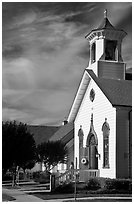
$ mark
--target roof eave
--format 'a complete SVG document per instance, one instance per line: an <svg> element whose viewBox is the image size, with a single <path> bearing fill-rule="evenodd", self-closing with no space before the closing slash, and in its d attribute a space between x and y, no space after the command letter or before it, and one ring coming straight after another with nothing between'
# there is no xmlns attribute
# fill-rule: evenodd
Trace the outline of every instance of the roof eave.
<svg viewBox="0 0 134 204"><path fill-rule="evenodd" d="M122 30L118 30L110 28L102 28L100 29L94 29L85 36L86 39L90 39L89 38L92 33L102 32L105 31L118 32L122 32L123 36L122 34L123 38L128 34L123 30L121 29Z"/></svg>

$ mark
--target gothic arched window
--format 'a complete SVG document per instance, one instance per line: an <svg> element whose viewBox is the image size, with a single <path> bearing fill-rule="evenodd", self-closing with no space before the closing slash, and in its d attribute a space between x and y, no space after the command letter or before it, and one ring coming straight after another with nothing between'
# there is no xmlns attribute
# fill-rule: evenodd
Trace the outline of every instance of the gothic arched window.
<svg viewBox="0 0 134 204"><path fill-rule="evenodd" d="M110 128L108 122L107 124L107 120L105 117L105 121L102 127L103 135L103 167L105 168L109 168L109 140Z"/></svg>
<svg viewBox="0 0 134 204"><path fill-rule="evenodd" d="M91 49L91 63L94 63L96 60L96 47L95 43L93 43Z"/></svg>

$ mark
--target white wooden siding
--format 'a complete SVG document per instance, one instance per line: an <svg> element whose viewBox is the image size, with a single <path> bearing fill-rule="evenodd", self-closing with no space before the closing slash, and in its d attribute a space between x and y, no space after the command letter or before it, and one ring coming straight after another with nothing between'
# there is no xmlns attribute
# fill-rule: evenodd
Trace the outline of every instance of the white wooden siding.
<svg viewBox="0 0 134 204"><path fill-rule="evenodd" d="M96 60L98 61L100 59L104 52L104 39L100 39L96 41Z"/></svg>
<svg viewBox="0 0 134 204"><path fill-rule="evenodd" d="M93 71L96 75L97 77L98 75L98 62L98 61L91 64L88 64L90 65L86 68L92 70L93 70Z"/></svg>
<svg viewBox="0 0 134 204"><path fill-rule="evenodd" d="M99 160L98 167L100 170L100 176L104 177L108 177L115 178L116 174L116 138L116 112L115 108L113 108L111 104L103 93L93 80L91 80L88 87L82 102L75 120L75 133L74 131L75 137L75 157L79 158L79 144L78 131L81 125L84 132L84 146L86 145L86 141L90 128L91 113L93 113L93 120L94 128L98 138L98 151L101 155L101 159ZM110 153L109 158L110 168L108 169L103 169L103 143L102 126L105 121L105 117L107 120L110 126L109 147L109 151ZM89 95L92 88L95 90L95 98L93 102L90 101ZM77 159L78 163L78 168L79 166L79 159Z"/></svg>

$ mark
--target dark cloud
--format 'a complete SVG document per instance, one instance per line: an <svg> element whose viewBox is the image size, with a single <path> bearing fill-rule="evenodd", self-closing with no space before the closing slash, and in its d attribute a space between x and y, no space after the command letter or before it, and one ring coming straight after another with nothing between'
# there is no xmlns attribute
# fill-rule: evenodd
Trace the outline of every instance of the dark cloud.
<svg viewBox="0 0 134 204"><path fill-rule="evenodd" d="M22 46L15 44L13 45L12 45L2 48L4 49L2 53L4 58L10 59L14 58L18 58L18 57L22 56L23 52L23 50Z"/></svg>
<svg viewBox="0 0 134 204"><path fill-rule="evenodd" d="M132 7L130 7L126 13L116 26L119 30L120 29L126 30L125 31L130 33L131 35L132 29L132 25L131 27L132 23Z"/></svg>
<svg viewBox="0 0 134 204"><path fill-rule="evenodd" d="M79 83L81 76L89 61L89 46L88 42L85 38L85 35L98 26L102 22L104 9L108 8L108 15L109 19L113 25L127 32L128 34L124 40L122 48L123 58L129 68L131 65L131 49L132 45L131 38L132 7L130 2L67 2L2 2L2 16L3 56L3 118L16 119L33 124L55 124L60 122L67 115Z"/></svg>

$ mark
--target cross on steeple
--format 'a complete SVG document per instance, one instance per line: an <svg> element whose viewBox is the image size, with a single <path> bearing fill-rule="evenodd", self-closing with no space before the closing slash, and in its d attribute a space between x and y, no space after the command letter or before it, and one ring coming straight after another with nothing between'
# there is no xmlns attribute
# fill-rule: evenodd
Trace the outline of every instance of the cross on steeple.
<svg viewBox="0 0 134 204"><path fill-rule="evenodd" d="M105 9L104 12L104 18L107 18L107 9Z"/></svg>

